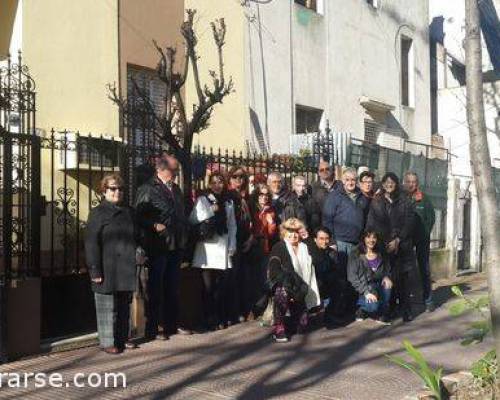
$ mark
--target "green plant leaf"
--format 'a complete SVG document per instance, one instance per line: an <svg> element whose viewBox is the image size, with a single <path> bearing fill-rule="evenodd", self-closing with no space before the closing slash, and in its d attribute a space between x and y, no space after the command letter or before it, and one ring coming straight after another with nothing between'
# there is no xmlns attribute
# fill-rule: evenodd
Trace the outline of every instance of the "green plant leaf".
<svg viewBox="0 0 500 400"><path fill-rule="evenodd" d="M390 360L396 364L411 371L419 377L424 382L425 386L431 390L436 399L441 400L441 384L440 380L442 375L442 368L439 368L435 371L430 367L420 351L413 346L410 341L404 340L403 345L407 353L414 361L416 365L406 361L399 357L386 356Z"/></svg>
<svg viewBox="0 0 500 400"><path fill-rule="evenodd" d="M489 307L489 297L487 296L483 296L476 300L476 307L482 309L480 308L485 308Z"/></svg>
<svg viewBox="0 0 500 400"><path fill-rule="evenodd" d="M453 294L458 297L463 297L463 293L459 287L455 285L451 287L451 290Z"/></svg>
<svg viewBox="0 0 500 400"><path fill-rule="evenodd" d="M463 300L459 300L450 305L448 309L450 314L453 316L458 316L469 310L470 308L469 304L467 304L467 302Z"/></svg>
<svg viewBox="0 0 500 400"><path fill-rule="evenodd" d="M491 330L491 326L490 321L484 320L480 320L482 321L476 321L470 324L473 329L484 331L485 335Z"/></svg>

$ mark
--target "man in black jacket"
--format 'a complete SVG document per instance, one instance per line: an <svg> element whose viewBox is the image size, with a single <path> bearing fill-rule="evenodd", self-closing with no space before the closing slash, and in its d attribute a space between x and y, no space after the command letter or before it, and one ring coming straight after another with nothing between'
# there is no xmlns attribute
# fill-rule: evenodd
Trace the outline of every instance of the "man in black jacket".
<svg viewBox="0 0 500 400"><path fill-rule="evenodd" d="M320 222L322 218L321 215L327 196L331 192L341 184L340 181L335 181L335 172L333 167L325 158L321 158L318 165L318 179L311 186L311 190L312 196L314 200L318 206L319 210L319 216Z"/></svg>
<svg viewBox="0 0 500 400"><path fill-rule="evenodd" d="M309 233L312 233L321 223L320 211L318 206L310 194L308 194L306 190L306 179L302 176L296 176L293 180L293 190L285 200L284 211L284 220L291 218L299 218L306 226Z"/></svg>
<svg viewBox="0 0 500 400"><path fill-rule="evenodd" d="M284 184L282 175L278 172L271 172L268 176L267 181L267 185L269 186L272 196L271 203L276 213L277 217L277 223L278 225L285 221L286 221L285 208L286 203L289 199L290 193L287 189Z"/></svg>
<svg viewBox="0 0 500 400"><path fill-rule="evenodd" d="M347 279L346 271L340 268L337 251L331 244L331 234L327 227L321 226L314 230L313 235L309 237L305 240L309 250L315 270L316 276L321 297L325 306L325 325L335 325L342 324L348 312L348 307L351 300L350 285Z"/></svg>
<svg viewBox="0 0 500 400"><path fill-rule="evenodd" d="M157 162L155 176L138 189L136 204L138 221L143 231L143 244L150 262L150 270L147 289L148 297L146 304L146 327L145 332L146 338L151 339L157 337L159 323L163 328L163 334L162 339L168 339L169 334L177 333L186 334L191 333L177 326L180 267L183 251L186 247L187 241L187 228L188 224L184 208L184 197L178 185L174 182L179 168L177 160L172 156L167 159L162 159Z"/></svg>

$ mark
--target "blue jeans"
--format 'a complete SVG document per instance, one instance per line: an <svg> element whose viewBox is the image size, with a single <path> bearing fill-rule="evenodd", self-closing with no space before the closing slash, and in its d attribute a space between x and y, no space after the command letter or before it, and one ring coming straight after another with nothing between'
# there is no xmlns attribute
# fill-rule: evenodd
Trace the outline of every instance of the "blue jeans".
<svg viewBox="0 0 500 400"><path fill-rule="evenodd" d="M158 331L158 325L161 324L165 332L171 333L177 329L178 303L178 299L181 257L179 251L169 251L151 259L151 265L149 273L147 285L148 299L146 303L146 335L156 335Z"/></svg>
<svg viewBox="0 0 500 400"><path fill-rule="evenodd" d="M371 314L378 313L383 314L387 312L389 307L389 303L391 298L391 289L387 289L382 286L381 281L376 283L376 294L378 301L372 303L368 303L364 294L360 296L357 303L363 311Z"/></svg>
<svg viewBox="0 0 500 400"><path fill-rule="evenodd" d="M356 244L350 243L349 242L337 241L337 248L339 260L340 265L345 269L347 268L348 258L349 255L352 250L352 249L356 247Z"/></svg>

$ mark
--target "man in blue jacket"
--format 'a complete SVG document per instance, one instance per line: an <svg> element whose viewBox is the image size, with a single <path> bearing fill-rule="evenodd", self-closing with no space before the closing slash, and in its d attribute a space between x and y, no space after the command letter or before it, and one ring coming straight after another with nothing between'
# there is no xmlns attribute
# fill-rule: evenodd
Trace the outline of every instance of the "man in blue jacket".
<svg viewBox="0 0 500 400"><path fill-rule="evenodd" d="M358 243L365 226L367 211L369 204L369 199L361 193L360 189L356 186L357 174L353 168L346 168L342 175L342 185L328 194L323 208L322 217L322 221L324 226L329 229L332 234L332 238L336 243L338 254L339 267L346 279L348 258L350 252ZM347 300L352 294L352 305L354 306L356 296L353 289L344 295Z"/></svg>

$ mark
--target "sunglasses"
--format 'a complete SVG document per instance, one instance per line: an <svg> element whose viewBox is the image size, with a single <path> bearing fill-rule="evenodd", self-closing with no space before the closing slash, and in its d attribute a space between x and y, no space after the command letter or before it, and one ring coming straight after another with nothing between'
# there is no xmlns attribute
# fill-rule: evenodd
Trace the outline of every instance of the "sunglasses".
<svg viewBox="0 0 500 400"><path fill-rule="evenodd" d="M113 192L118 191L119 191L123 192L123 188L121 187L108 187L106 188Z"/></svg>

